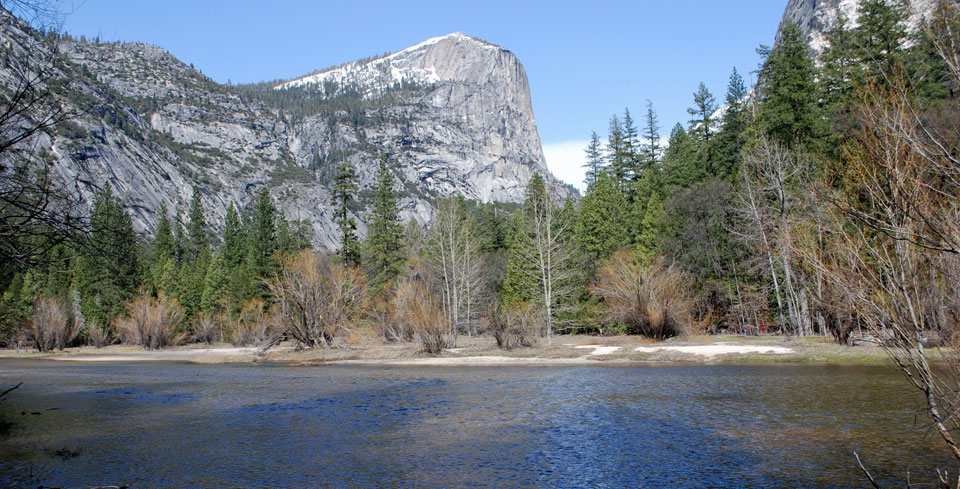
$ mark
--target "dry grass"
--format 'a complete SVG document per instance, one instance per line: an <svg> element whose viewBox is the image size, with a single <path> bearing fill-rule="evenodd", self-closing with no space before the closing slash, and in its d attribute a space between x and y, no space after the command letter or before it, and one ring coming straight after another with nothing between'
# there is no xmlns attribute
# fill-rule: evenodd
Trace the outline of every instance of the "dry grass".
<svg viewBox="0 0 960 489"><path fill-rule="evenodd" d="M183 319L183 311L176 300L160 294L159 298L141 296L136 298L127 305L126 317L117 319L116 328L122 341L127 344L140 346L145 349L155 350L164 347L179 344L183 339L183 334L177 334L177 329Z"/></svg>

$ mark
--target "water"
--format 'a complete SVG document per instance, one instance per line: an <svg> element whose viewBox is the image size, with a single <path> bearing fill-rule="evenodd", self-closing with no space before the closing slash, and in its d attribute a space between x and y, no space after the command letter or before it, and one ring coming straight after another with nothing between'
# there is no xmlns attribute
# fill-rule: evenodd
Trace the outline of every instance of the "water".
<svg viewBox="0 0 960 489"><path fill-rule="evenodd" d="M14 423L0 437L0 487L127 485L138 487L725 487L733 488L864 487L864 482L852 454L856 450L879 479L888 481L931 480L934 466L957 468L918 413L918 399L890 369L810 366L527 367L505 368L309 367L151 363L98 365L51 362L0 361L0 386L24 381L2 408L6 419Z"/></svg>

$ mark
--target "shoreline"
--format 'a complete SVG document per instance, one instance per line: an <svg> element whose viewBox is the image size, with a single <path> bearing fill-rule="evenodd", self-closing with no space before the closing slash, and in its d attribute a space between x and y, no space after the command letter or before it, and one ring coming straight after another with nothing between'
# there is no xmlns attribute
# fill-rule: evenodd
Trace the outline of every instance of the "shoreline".
<svg viewBox="0 0 960 489"><path fill-rule="evenodd" d="M554 344L508 350L498 350L492 338L458 337L458 348L449 349L436 356L422 354L415 343L369 343L361 345L342 345L325 349L297 351L292 344L283 344L270 350L263 355L257 355L258 347L235 347L229 344L207 345L194 344L150 351L131 346L113 345L98 349L91 347L79 347L53 352L0 350L0 360L36 360L89 363L176 362L214 364L276 363L299 366L353 365L414 367L421 366L456 367L564 366L736 365L809 364L854 365L889 365L889 360L881 348L874 345L840 346L827 337L786 337L701 336L657 342L638 337L598 337L578 336L557 336Z"/></svg>

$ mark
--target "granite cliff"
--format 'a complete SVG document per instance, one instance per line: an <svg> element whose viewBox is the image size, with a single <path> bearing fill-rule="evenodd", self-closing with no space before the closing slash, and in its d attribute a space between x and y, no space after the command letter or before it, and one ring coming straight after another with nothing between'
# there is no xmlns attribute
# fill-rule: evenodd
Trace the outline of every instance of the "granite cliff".
<svg viewBox="0 0 960 489"><path fill-rule="evenodd" d="M458 195L484 202L522 202L525 185L533 174L545 175L558 197L576 194L548 174L531 105L529 86L522 64L510 50L457 33L429 40L393 54L334 67L298 79L243 86L220 85L159 47L136 43L104 43L65 36L57 37L57 55L35 57L58 60L45 68L50 80L69 80L69 88L61 92L64 105L80 114L22 145L19 154L44 161L89 202L97 188L108 182L123 197L139 231L150 235L161 203L184 212L194 186L200 188L208 220L218 229L230 203L244 208L264 185L268 187L288 218L310 219L316 245L332 249L338 247L329 195L335 166L345 158L356 164L360 188L359 203L353 210L362 226L379 154L388 153L402 192L402 217L426 224L432 217L432 202L439 196ZM6 12L0 12L0 44L11 53L44 53L52 50L49 36L36 32Z"/></svg>

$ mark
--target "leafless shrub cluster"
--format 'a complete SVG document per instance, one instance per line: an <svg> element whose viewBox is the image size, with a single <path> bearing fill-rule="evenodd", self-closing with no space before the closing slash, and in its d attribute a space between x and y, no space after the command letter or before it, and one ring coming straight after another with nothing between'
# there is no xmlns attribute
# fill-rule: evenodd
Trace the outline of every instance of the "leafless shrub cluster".
<svg viewBox="0 0 960 489"><path fill-rule="evenodd" d="M261 346L271 342L282 334L282 321L275 315L269 313L263 299L255 299L245 303L240 313L227 319L231 326L231 343L236 346Z"/></svg>
<svg viewBox="0 0 960 489"><path fill-rule="evenodd" d="M332 262L330 255L319 255L306 250L285 261L284 266L268 284L276 298L279 316L282 320L284 331L301 345L308 348L329 346L335 337L350 330L353 324L358 322L366 306L367 292L366 282L360 269Z"/></svg>
<svg viewBox="0 0 960 489"><path fill-rule="evenodd" d="M391 320L397 332L402 336L415 338L420 342L424 352L431 354L437 354L452 344L451 333L439 300L433 295L421 281L404 277L400 277L395 288L395 294L391 310Z"/></svg>
<svg viewBox="0 0 960 489"><path fill-rule="evenodd" d="M532 304L524 303L508 306L494 302L488 306L484 320L485 330L489 334L493 335L500 349L511 349L519 347L531 347L536 345L536 341L544 327L541 309Z"/></svg>
<svg viewBox="0 0 960 489"><path fill-rule="evenodd" d="M27 322L24 333L27 339L32 342L37 351L44 352L64 348L77 336L77 329L69 319L62 301L51 297L42 297L35 303L33 315Z"/></svg>
<svg viewBox="0 0 960 489"><path fill-rule="evenodd" d="M104 325L100 325L92 321L87 324L87 340L89 344L99 349L111 343L112 340L109 329Z"/></svg>
<svg viewBox="0 0 960 489"><path fill-rule="evenodd" d="M631 333L658 339L687 335L692 331L690 312L694 304L687 292L690 288L686 277L676 266L666 265L662 257L649 261L622 249L600 265L596 279L588 288L591 293L603 299L612 318L626 325Z"/></svg>
<svg viewBox="0 0 960 489"><path fill-rule="evenodd" d="M134 299L127 305L126 316L117 320L116 328L122 341L127 344L137 345L147 349L158 349L163 347L177 344L183 340L183 335L178 333L178 327L183 319L183 311L175 299L169 298L161 294L159 298L140 296Z"/></svg>
<svg viewBox="0 0 960 489"><path fill-rule="evenodd" d="M210 345L216 342L221 336L222 329L218 320L211 315L203 315L194 321L191 325L194 340L200 342Z"/></svg>

